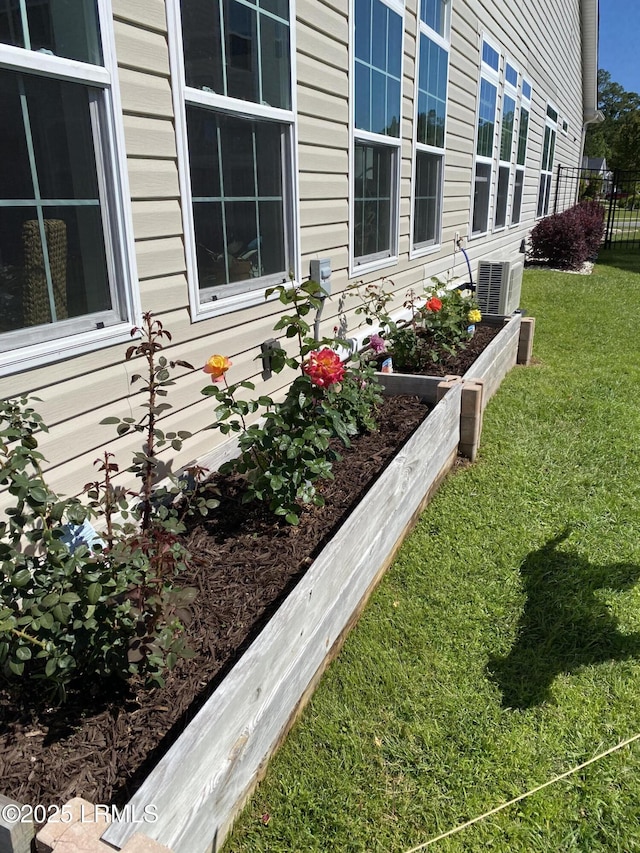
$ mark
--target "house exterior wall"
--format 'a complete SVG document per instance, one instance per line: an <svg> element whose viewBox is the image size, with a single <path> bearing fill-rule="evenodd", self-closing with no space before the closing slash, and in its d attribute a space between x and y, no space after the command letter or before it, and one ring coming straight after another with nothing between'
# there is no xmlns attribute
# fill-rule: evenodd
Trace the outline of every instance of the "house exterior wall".
<svg viewBox="0 0 640 853"><path fill-rule="evenodd" d="M328 256L332 266L332 296L325 306L321 328L327 336L337 324L354 331L360 322L354 311L358 300L346 289L359 279L369 283L387 276L401 305L410 287L420 291L431 276L466 276L466 263L453 238L460 233L476 274L479 259L513 256L535 223L547 103L559 113L554 166L580 164L583 112L580 0L520 0L517 13L507 0L452 0L441 235L434 249L412 258L412 193L414 170L415 79L420 32L418 0L404 2L397 260L361 275L350 262L353 156L353 0L295 0L294 100L295 188L293 233L299 279L308 279L310 260ZM179 138L180 116L176 114L176 69L170 48L171 33L164 0L113 0L113 39L122 112L130 223L141 310L152 311L172 334L166 357L186 360L198 368L216 351L233 360L232 380L252 379L260 393L277 393L289 379L286 373L263 382L257 357L261 342L273 336L273 326L279 314L277 302L256 301L250 306L195 319L189 290L185 232L184 171L181 184L180 163L185 154ZM41 398L37 407L51 428L40 445L48 461L50 486L64 494L76 494L93 477L93 462L108 447L124 469L138 443L134 437L114 438L113 426L99 425L103 417L141 414L130 379L140 366L124 360L127 341L66 358L53 359L27 370L0 376L1 397L31 394ZM479 81L483 35L499 50L501 81L506 58L531 85L532 92L521 223L475 237L470 236ZM198 370L179 369L168 399L173 407L162 425L166 430L187 428L196 434L178 454L165 453L168 472L206 454L221 438L205 428L213 419L212 404L199 394L208 378ZM499 88L498 116L504 89Z"/></svg>

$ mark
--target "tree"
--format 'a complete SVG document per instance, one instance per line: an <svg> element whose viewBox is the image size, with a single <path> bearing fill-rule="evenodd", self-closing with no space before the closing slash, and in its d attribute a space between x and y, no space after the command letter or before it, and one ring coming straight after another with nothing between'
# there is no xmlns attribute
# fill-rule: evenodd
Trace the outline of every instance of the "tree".
<svg viewBox="0 0 640 853"><path fill-rule="evenodd" d="M598 72L598 94L600 109L606 119L603 123L588 125L585 143L585 155L591 157L605 157L609 167L615 169L640 170L640 147L638 138L640 117L640 95L634 92L628 92L619 84L612 81L610 73L600 68Z"/></svg>

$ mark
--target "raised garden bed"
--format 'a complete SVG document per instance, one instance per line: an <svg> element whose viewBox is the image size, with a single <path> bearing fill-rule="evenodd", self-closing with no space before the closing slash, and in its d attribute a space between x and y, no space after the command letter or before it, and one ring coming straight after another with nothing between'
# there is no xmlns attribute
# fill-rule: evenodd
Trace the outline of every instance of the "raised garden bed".
<svg viewBox="0 0 640 853"><path fill-rule="evenodd" d="M142 832L179 853L202 853L219 847L239 809L263 772L268 760L312 692L328 662L334 657L369 596L419 512L454 461L464 423L463 399L472 386L468 381L443 384L439 377L410 377L422 383L415 393L435 407L334 535L322 548L302 578L269 620L265 611L263 630L226 675L129 801L129 815L139 815L152 802L158 818L152 823L114 822L102 837L119 848L136 832ZM500 338L511 354L517 322L510 321L495 339L497 343L486 359L491 376L499 369ZM145 725L164 727L168 710L158 694L158 716ZM119 721L127 728L136 716L135 706L130 718ZM402 383L404 378L397 374L383 380ZM219 451L220 460L229 453L227 446ZM122 789L115 801L123 807ZM97 791L93 801L105 801ZM0 850L4 852L0 826Z"/></svg>
<svg viewBox="0 0 640 853"><path fill-rule="evenodd" d="M265 764L310 696L327 664L337 653L345 637L415 519L455 459L459 438L461 387L447 393L403 447L317 558L275 615L129 802L135 812L143 802L157 805L159 820L144 827L144 832L179 853L203 853L220 845L237 813L264 770ZM137 827L133 824L112 824L103 837L110 843L120 847Z"/></svg>
<svg viewBox="0 0 640 853"><path fill-rule="evenodd" d="M506 374L516 363L529 364L531 357L535 320L531 318L522 318L521 313L510 315L485 315L476 337L488 341L474 361L458 376L464 387L461 411L461 453L473 461L478 450L482 425L482 416L488 402L494 396ZM430 402L436 402L440 376L452 381L455 377L441 370L438 376L408 373L376 374L388 394L415 394Z"/></svg>

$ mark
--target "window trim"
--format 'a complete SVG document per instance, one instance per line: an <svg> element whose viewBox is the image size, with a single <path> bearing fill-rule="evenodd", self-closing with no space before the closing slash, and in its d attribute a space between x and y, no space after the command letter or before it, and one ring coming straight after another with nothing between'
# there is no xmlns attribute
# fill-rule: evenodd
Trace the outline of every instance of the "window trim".
<svg viewBox="0 0 640 853"><path fill-rule="evenodd" d="M444 199L444 176L446 161L448 117L448 109L451 57L451 0L444 0L445 8L444 36L433 29L421 19L421 3L418 1L416 16L417 23L414 96L412 155L410 234L410 245L409 256L411 260L438 252L442 245L442 231ZM443 146L439 148L419 142L417 138L418 124L418 106L420 51L420 39L422 34L447 52L447 84ZM419 152L438 156L440 160L440 174L437 204L437 235L434 242L414 243L416 208L417 161Z"/></svg>
<svg viewBox="0 0 640 853"><path fill-rule="evenodd" d="M470 209L470 218L468 232L470 241L484 237L491 232L494 213L494 189L496 168L496 147L499 129L498 112L498 96L500 92L500 70L502 54L500 49L491 37L482 31L480 35L479 57L480 61L477 90L477 101L475 117L474 151L472 171ZM481 87L483 79L496 89L496 102L494 112L494 127L491 157L477 154L481 100ZM473 231L473 222L475 210L475 197L476 173L478 163L490 167L486 228L481 231ZM485 43L498 54L498 71L483 61L483 57Z"/></svg>
<svg viewBox="0 0 640 853"><path fill-rule="evenodd" d="M559 111L551 101L547 101L541 146L540 167L538 186L538 193L536 201L536 221L549 215L550 198L553 181L553 172L557 143ZM550 132L549 142L550 148L550 155L548 159L547 168L543 168L544 152L544 143L548 128ZM543 197L542 194L542 186L543 178L547 184ZM556 119L549 115L549 109L556 113Z"/></svg>
<svg viewBox="0 0 640 853"><path fill-rule="evenodd" d="M299 195L297 96L296 73L296 17L295 0L289 0L289 30L291 110L285 110L201 90L187 86L182 39L182 24L180 0L166 0L170 65L173 80L172 95L176 136L177 159L190 312L192 323L266 303L265 291L275 283L272 277L241 281L223 285L225 291L215 298L205 301L201 299L198 276L186 114L188 104L242 118L266 119L289 126L288 143L283 146L283 178L285 245L294 284L301 281ZM277 299L277 294L272 294L271 300Z"/></svg>
<svg viewBox="0 0 640 853"><path fill-rule="evenodd" d="M517 130L515 131L514 148L514 166L513 170L514 178L514 182L511 211L509 217L509 227L514 228L522 225L522 210L524 195L524 191L526 176L526 169L527 153L529 141L529 134L531 122L531 112L532 88L531 84L526 77L522 76L519 89L519 95L517 105ZM518 156L522 115L523 110L527 110L528 118L524 155L524 163L518 163ZM522 176L522 190L518 214L518 220L514 221L514 212L515 190L517 179L519 172ZM530 93L527 97L524 92L526 84Z"/></svg>
<svg viewBox="0 0 640 853"><path fill-rule="evenodd" d="M30 342L38 333L30 334L29 327L5 333L23 342L15 347L0 353L0 376L6 376L78 356L130 340L131 327L142 314L135 256L135 248L122 107L118 75L113 16L109 0L97 0L99 35L104 65L99 66L0 43L0 69L64 80L100 90L103 94L99 105L92 94L88 92L88 102L92 117L97 107L100 113L100 133L94 135L96 168L102 195L102 219L110 289L118 298L112 310L56 322L50 326L60 329L62 334ZM108 319L113 321L101 328L86 328L92 317L96 324Z"/></svg>
<svg viewBox="0 0 640 853"><path fill-rule="evenodd" d="M349 197L348 201L349 221L349 266L348 277L352 278L397 264L399 256L399 249L402 143L402 83L404 71L404 53L403 49L400 59L400 132L397 138L355 128L355 67L356 63L355 50L355 0L349 0L349 149L348 153L349 173ZM362 262L358 262L355 252L354 239L355 209L355 150L357 141L377 146L387 146L393 150L391 171L390 204L390 244L389 253L364 256ZM405 31L405 0L378 0L401 17L403 44Z"/></svg>
<svg viewBox="0 0 640 853"><path fill-rule="evenodd" d="M509 57L505 57L504 64L504 73L501 91L500 117L498 135L495 192L492 233L498 233L506 229L510 222L515 180L515 167L517 131L519 127L519 107L518 84L520 77L518 67ZM508 96L514 103L514 110L509 160L502 160L502 137L505 115L505 100ZM504 222L500 225L496 224L496 217L498 209L498 192L500 184L500 172L503 168L508 170L504 218ZM516 86L507 80L507 70L508 66L516 72Z"/></svg>

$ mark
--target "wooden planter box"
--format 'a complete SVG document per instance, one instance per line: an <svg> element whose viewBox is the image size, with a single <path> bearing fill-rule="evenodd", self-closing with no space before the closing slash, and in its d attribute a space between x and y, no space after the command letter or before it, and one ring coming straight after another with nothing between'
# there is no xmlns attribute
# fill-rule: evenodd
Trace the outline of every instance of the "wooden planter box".
<svg viewBox="0 0 640 853"><path fill-rule="evenodd" d="M478 449L482 425L482 415L488 402L498 389L507 372L517 363L526 364L530 362L534 327L533 318L523 319L520 314L508 315L484 315L483 322L491 325L503 327L500 332L491 342L462 377L446 377L451 382L459 381L463 386L461 406L460 441L460 453L474 461ZM441 392L442 378L425 375L395 373L389 374L376 373L377 378L387 394L416 394L430 403L437 401Z"/></svg>
<svg viewBox="0 0 640 853"><path fill-rule="evenodd" d="M434 490L454 462L458 446L462 387L458 385L446 393L314 562L289 597L130 801L133 814L150 804L155 806L159 820L149 824L111 823L102 839L120 848L135 831L143 832L178 853L203 853L218 850L239 810L264 772L266 764L313 691L329 661L335 657L368 598Z"/></svg>
<svg viewBox="0 0 640 853"><path fill-rule="evenodd" d="M328 663L337 655L344 640L409 530L452 464L471 422L478 431L484 407L524 347L520 334L520 315L510 318L497 317L492 321L505 326L465 376L444 383L442 378L396 374L378 376L387 393L413 393L436 406L318 557L267 625L123 810L134 816L144 813L145 806L153 805L158 819L152 823L113 821L102 835L103 840L119 849L136 843L135 834L144 834L177 853L207 853L218 850L237 815L265 771L267 763L311 695ZM23 845L4 847L0 824L0 853L23 853ZM229 451L221 447L219 463Z"/></svg>

